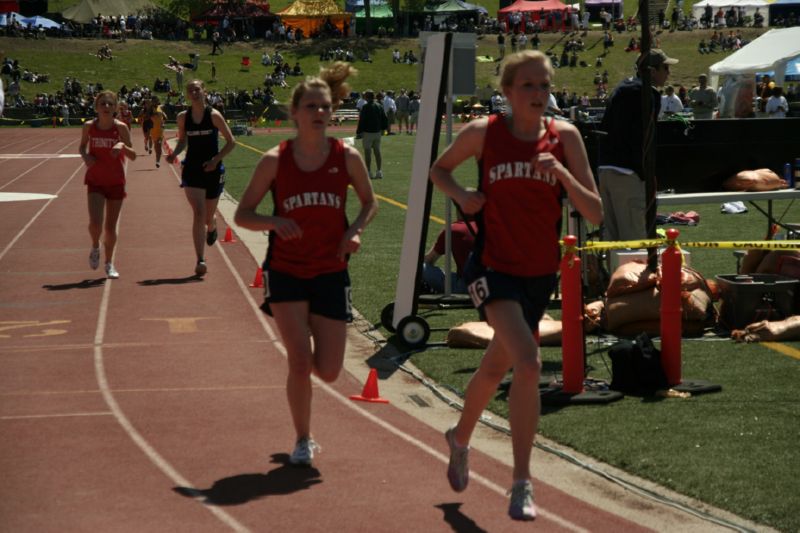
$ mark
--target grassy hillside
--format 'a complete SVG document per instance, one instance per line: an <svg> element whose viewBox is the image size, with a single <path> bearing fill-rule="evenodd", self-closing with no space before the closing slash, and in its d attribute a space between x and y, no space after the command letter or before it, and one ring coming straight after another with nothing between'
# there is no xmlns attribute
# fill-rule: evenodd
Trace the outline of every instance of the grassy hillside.
<svg viewBox="0 0 800 533"><path fill-rule="evenodd" d="M319 53L324 47L338 46L369 50L374 63L356 62L360 74L352 83L354 90L416 88L419 71L416 66L392 64L391 49L418 51L419 45L416 39L353 39L342 41L307 42L293 47L260 41L236 44L226 47L224 55L210 56L210 44L181 41L145 41L132 39L124 43L111 43L115 60L101 62L93 55L102 44L99 40L73 39L51 39L40 41L0 37L0 48L9 57L19 60L22 67L50 75L50 84L22 83L22 93L28 100L38 92L53 93L60 89L65 76L77 77L83 82L101 82L107 88L117 90L123 85L145 84L151 87L156 77L169 77L174 84L174 73L163 66L170 55L188 63L188 53L201 54L200 69L195 73L187 73L186 79L196 76L218 90L241 88L251 89L262 84L267 69L258 63L264 48L272 54L278 48L291 64L299 62L305 73L315 73L319 67ZM554 81L556 88L594 95L593 79L596 70L609 70L610 86L631 74L636 55L623 51L633 32L616 35L616 44L604 59L602 67L595 68L596 58L602 55L602 32L591 30L585 39L586 50L578 56L590 66L558 69ZM656 41L670 55L680 59L680 63L673 68L670 83L692 87L699 73L707 71L710 65L724 58L724 54L701 55L697 51L697 44L701 38L708 38L710 31L703 30L692 32L660 33ZM497 62L478 62L476 66L476 87L497 86ZM560 52L565 38L562 34L543 34L540 49ZM476 56L494 56L498 53L493 35L478 39ZM241 70L242 56L250 56L254 63L249 71ZM217 64L217 83L211 83L210 75L211 59ZM286 101L290 89L276 89L278 101ZM760 33L756 30L744 30L745 38L752 39Z"/></svg>

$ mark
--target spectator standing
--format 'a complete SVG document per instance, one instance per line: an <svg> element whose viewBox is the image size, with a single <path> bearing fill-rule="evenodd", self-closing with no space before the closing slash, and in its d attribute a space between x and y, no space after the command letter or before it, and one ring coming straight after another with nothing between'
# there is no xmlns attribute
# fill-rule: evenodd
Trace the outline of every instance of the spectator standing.
<svg viewBox="0 0 800 533"><path fill-rule="evenodd" d="M698 78L698 85L690 90L688 95L693 114L695 119L711 119L717 104L717 95L715 91L707 85L707 75L701 74Z"/></svg>
<svg viewBox="0 0 800 533"><path fill-rule="evenodd" d="M613 91L599 128L607 134L601 141L598 160L599 187L604 209L603 236L605 240L634 240L647 238L645 185L642 165L643 155L642 144L643 140L641 98L644 89L641 78L637 77L624 80ZM677 64L677 60L669 57L660 49L652 48L646 56L640 54L637 64L638 71L649 67L651 74L653 106L652 114L653 120L659 115L661 103L660 95L656 88L664 85L668 79L670 65Z"/></svg>
<svg viewBox="0 0 800 533"><path fill-rule="evenodd" d="M410 94L409 111L409 133L413 134L417 127L420 109L420 97L412 91Z"/></svg>
<svg viewBox="0 0 800 533"><path fill-rule="evenodd" d="M393 96L393 92L389 91L383 97L382 103L387 119L386 135L393 135L391 130L393 125L395 121L395 116L397 108Z"/></svg>
<svg viewBox="0 0 800 533"><path fill-rule="evenodd" d="M221 44L221 34L217 31L212 32L212 48L211 55L216 55L217 50L219 50L220 54L224 53Z"/></svg>
<svg viewBox="0 0 800 533"><path fill-rule="evenodd" d="M772 94L769 98L766 105L765 110L769 118L785 118L788 110L788 103L786 99L783 95L783 88L776 85L772 90Z"/></svg>
<svg viewBox="0 0 800 533"><path fill-rule="evenodd" d="M659 119L677 114L683 111L683 104L675 93L674 87L672 85L668 85L665 89L665 94L661 96L661 107L659 115Z"/></svg>
<svg viewBox="0 0 800 533"><path fill-rule="evenodd" d="M398 132L402 133L404 123L406 134L410 134L409 123L409 113L410 99L403 87L395 102L397 108L396 115L398 126Z"/></svg>
<svg viewBox="0 0 800 533"><path fill-rule="evenodd" d="M360 110L356 134L361 135L365 161L368 172L371 179L379 179L383 178L382 167L382 159L380 147L382 135L388 126L387 119L384 109L379 103L375 101L375 94L371 89L364 92L365 103ZM371 168L372 154L375 155L376 167L376 171L373 175Z"/></svg>

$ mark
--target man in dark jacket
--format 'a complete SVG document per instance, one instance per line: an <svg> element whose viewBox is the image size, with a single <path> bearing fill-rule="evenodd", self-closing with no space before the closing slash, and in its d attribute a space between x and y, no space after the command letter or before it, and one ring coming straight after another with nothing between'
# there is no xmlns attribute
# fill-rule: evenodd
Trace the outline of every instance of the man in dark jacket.
<svg viewBox="0 0 800 533"><path fill-rule="evenodd" d="M363 93L366 102L360 109L358 125L356 134L361 135L366 165L371 179L380 179L383 177L382 170L382 159L380 149L381 138L383 132L388 126L388 121L382 105L375 101L375 95L372 90L368 90ZM373 152L374 152L376 164L376 173L373 174L371 168L371 161Z"/></svg>
<svg viewBox="0 0 800 533"><path fill-rule="evenodd" d="M604 211L603 236L605 240L635 240L647 238L645 185L643 173L642 86L642 80L637 77L624 80L614 90L605 111L600 129L608 135L601 138L598 162L599 186ZM669 75L669 66L677 64L678 60L668 57L661 49L651 49L646 56L640 56L637 62L638 69L649 68L651 73L653 110L652 117L654 123L660 111L660 95L656 88L664 85Z"/></svg>

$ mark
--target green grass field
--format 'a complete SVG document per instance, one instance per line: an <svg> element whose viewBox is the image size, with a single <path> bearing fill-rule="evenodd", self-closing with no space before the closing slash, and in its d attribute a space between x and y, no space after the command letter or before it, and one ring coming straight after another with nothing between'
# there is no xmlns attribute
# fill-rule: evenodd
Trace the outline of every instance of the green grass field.
<svg viewBox="0 0 800 533"><path fill-rule="evenodd" d="M675 490L782 531L798 531L800 522L796 509L796 448L800 433L800 411L794 390L799 361L760 345L737 345L729 340L716 338L709 340L686 340L683 344L683 376L722 384L723 392L684 399L644 399L632 396L605 406L545 407L540 427L541 434L601 460ZM402 343L380 326L380 312L394 297L405 212L398 204L406 204L414 137L399 136L383 137L385 179L373 182L380 199L380 212L363 236L362 251L351 259L355 307L402 351ZM477 319L474 310L422 310L420 314L432 326L431 348L411 355L411 361L437 383L461 393L484 352L441 347L447 329L461 322ZM702 222L696 227L680 227L682 237L688 240L724 240L761 239L765 230L764 218L754 210L742 215L721 215L717 205L674 206L674 210L697 210ZM237 197L245 186L259 153L241 146L228 158L228 190ZM692 250L691 264L707 276L735 273L735 260L730 251ZM587 349L590 376L610 380L607 344L590 342ZM241 142L263 152L292 132L284 132L241 138ZM545 373L558 374L562 365L560 348L543 349ZM774 212L784 213L784 220L800 220L800 208L781 201ZM472 165L465 165L457 174L464 183L475 183L478 175ZM444 217L444 197L434 193L432 216ZM508 411L505 398L500 394L490 408L505 417ZM434 220L430 225L429 237L435 236L442 225ZM350 216L356 216L355 196L350 199ZM800 343L794 342L787 345L798 351ZM265 200L264 210L271 209Z"/></svg>

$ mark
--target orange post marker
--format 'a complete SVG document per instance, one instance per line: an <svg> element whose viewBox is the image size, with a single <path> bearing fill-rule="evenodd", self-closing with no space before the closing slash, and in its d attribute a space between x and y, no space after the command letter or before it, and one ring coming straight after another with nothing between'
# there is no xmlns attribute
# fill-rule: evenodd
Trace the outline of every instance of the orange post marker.
<svg viewBox="0 0 800 533"><path fill-rule="evenodd" d="M661 341L661 363L670 386L681 384L681 355L682 323L681 286L681 270L682 254L675 242L681 232L675 229L668 229L667 234L668 245L662 254L661 305L660 311L661 315L660 331Z"/></svg>
<svg viewBox="0 0 800 533"><path fill-rule="evenodd" d="M232 230L229 226L226 230L224 237L221 242L226 243L234 243L239 242L234 238Z"/></svg>
<svg viewBox="0 0 800 533"><path fill-rule="evenodd" d="M258 267L257 271L253 281L248 287L255 288L264 288L263 271L262 267Z"/></svg>
<svg viewBox="0 0 800 533"><path fill-rule="evenodd" d="M364 386L362 394L358 395L350 395L351 400L363 401L375 403L389 403L388 399L380 398L378 390L378 382L376 369L372 368L369 373L367 381Z"/></svg>
<svg viewBox="0 0 800 533"><path fill-rule="evenodd" d="M577 238L571 234L564 237L565 252L562 258L560 267L561 275L562 309L562 354L563 376L563 391L572 394L577 394L583 391L584 376L585 370L584 365L585 351L583 331L583 314L581 272L581 260L575 249Z"/></svg>

